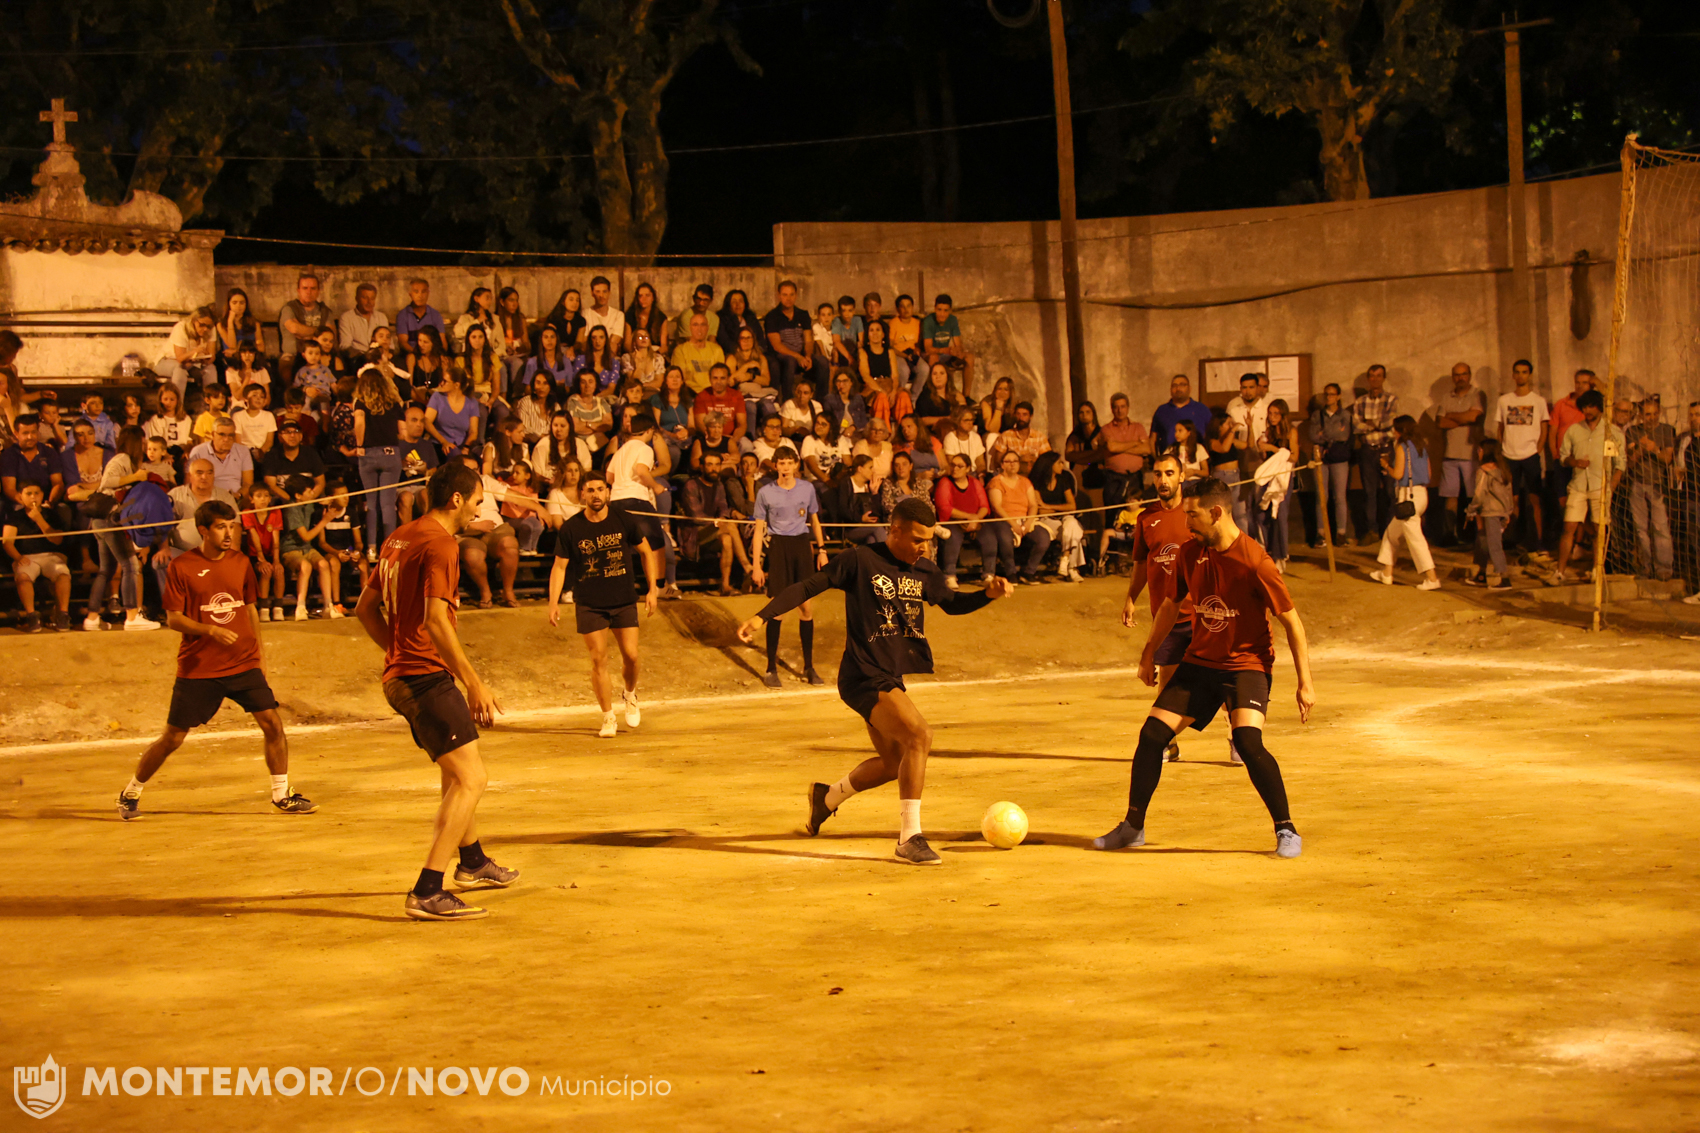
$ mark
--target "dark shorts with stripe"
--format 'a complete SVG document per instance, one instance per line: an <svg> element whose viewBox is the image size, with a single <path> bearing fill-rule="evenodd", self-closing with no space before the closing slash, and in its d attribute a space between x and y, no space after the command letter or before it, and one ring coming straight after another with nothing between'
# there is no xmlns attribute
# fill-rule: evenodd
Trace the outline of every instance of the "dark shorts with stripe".
<svg viewBox="0 0 1700 1133"><path fill-rule="evenodd" d="M1192 729L1202 731L1224 706L1230 711L1243 708L1267 713L1272 682L1271 673L1260 670L1220 670L1182 661L1169 682L1158 695L1153 706L1193 719Z"/></svg>
<svg viewBox="0 0 1700 1133"><path fill-rule="evenodd" d="M1159 666L1178 665L1182 660L1192 641L1192 625L1190 617L1184 620L1178 619L1166 637L1159 644L1154 656L1154 663Z"/></svg>
<svg viewBox="0 0 1700 1133"><path fill-rule="evenodd" d="M838 690L842 701L866 721L870 719L871 712L877 705L880 694L886 691L906 689L902 679L883 675L870 678L867 674L847 672L846 667L841 667L838 676Z"/></svg>
<svg viewBox="0 0 1700 1133"><path fill-rule="evenodd" d="M442 671L423 675L398 677L384 682L384 692L388 702L409 724L414 741L434 762L442 756L477 740L479 735L469 707L462 693L449 672Z"/></svg>
<svg viewBox="0 0 1700 1133"><path fill-rule="evenodd" d="M619 608L606 610L579 605L575 606L576 629L579 634L585 635L607 629L636 629L639 625L639 621L636 604L630 604Z"/></svg>
<svg viewBox="0 0 1700 1133"><path fill-rule="evenodd" d="M766 550L764 565L767 577L765 591L768 597L776 597L789 586L807 579L816 572L811 535L803 534L794 536L772 535Z"/></svg>
<svg viewBox="0 0 1700 1133"><path fill-rule="evenodd" d="M225 677L213 678L178 678L174 684L168 715L168 726L188 731L206 724L215 716L226 699L233 701L245 711L251 714L276 708L279 704L263 673L257 668Z"/></svg>

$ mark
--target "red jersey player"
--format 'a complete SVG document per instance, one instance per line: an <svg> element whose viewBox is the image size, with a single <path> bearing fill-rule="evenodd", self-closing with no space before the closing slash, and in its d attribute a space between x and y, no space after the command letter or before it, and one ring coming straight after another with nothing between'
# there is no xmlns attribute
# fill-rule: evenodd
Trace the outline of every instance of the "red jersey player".
<svg viewBox="0 0 1700 1133"><path fill-rule="evenodd" d="M1301 720L1307 720L1315 701L1304 629L1282 578L1262 546L1240 531L1232 516L1232 492L1220 479L1199 480L1183 501L1189 529L1198 539L1181 544L1174 593L1159 605L1139 669L1142 682L1157 685L1156 650L1170 633L1184 601L1193 601L1193 635L1179 664L1160 691L1141 730L1132 766L1126 817L1113 831L1093 841L1098 850L1143 846L1146 809L1160 779L1164 750L1182 728L1202 729L1226 705L1233 740L1273 820L1279 857L1298 857L1302 844L1291 819L1279 766L1263 745L1262 732L1269 700L1274 653L1267 617L1273 613L1285 630L1298 675L1297 699Z"/></svg>
<svg viewBox="0 0 1700 1133"><path fill-rule="evenodd" d="M1182 504L1183 469L1178 455L1168 453L1154 458L1151 474L1158 493L1158 503L1139 513L1135 525L1132 556L1133 566L1122 618L1124 627L1134 628L1139 594L1147 588L1153 620L1165 599L1175 595L1175 579L1181 546L1193 540ZM1192 638L1192 604L1189 598L1180 604L1173 627L1157 648L1154 659L1159 668L1161 684L1167 684ZM1170 761L1179 759L1179 745L1171 742L1164 753Z"/></svg>
<svg viewBox="0 0 1700 1133"><path fill-rule="evenodd" d="M384 691L389 704L408 721L415 741L440 768L441 800L426 864L403 905L407 916L422 920L465 920L487 916L485 909L467 904L444 889L444 874L457 847L460 855L453 881L458 888L507 887L520 871L501 867L485 856L477 837L474 815L488 778L478 750L478 725L489 726L500 706L463 653L454 625L459 592L459 534L476 517L483 494L480 474L458 460L439 467L427 483L427 514L397 529L385 542L355 611L366 632L385 652Z"/></svg>
<svg viewBox="0 0 1700 1133"><path fill-rule="evenodd" d="M181 747L189 731L210 721L228 698L250 713L263 733L265 758L271 777L271 804L282 814L307 814L317 809L314 803L289 789L287 737L266 675L257 604L257 580L250 560L238 550L242 530L234 507L215 499L199 506L193 518L203 540L199 548L177 556L166 573L163 598L169 629L182 633L176 678L164 733L141 754L134 776L117 799L118 813L127 820L139 817L139 801L143 787L171 754Z"/></svg>

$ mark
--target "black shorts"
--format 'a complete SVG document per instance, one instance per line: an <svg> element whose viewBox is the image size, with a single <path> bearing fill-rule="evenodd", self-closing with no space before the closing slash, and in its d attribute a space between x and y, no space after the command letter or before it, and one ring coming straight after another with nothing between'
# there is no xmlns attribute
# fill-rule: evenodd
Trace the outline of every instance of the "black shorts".
<svg viewBox="0 0 1700 1133"><path fill-rule="evenodd" d="M1192 641L1192 625L1190 617L1184 620L1178 618L1171 630L1159 645L1154 655L1154 663L1159 666L1178 665L1182 660Z"/></svg>
<svg viewBox="0 0 1700 1133"><path fill-rule="evenodd" d="M1518 500L1527 495L1541 495L1543 483L1541 455L1537 453L1527 458L1509 461L1513 497Z"/></svg>
<svg viewBox="0 0 1700 1133"><path fill-rule="evenodd" d="M170 727L188 730L204 725L214 717L226 698L233 701L250 714L277 708L278 702L261 670L256 668L229 676L216 678L177 678L172 693L167 722Z"/></svg>
<svg viewBox="0 0 1700 1133"><path fill-rule="evenodd" d="M1183 661L1152 705L1192 719L1192 729L1202 731L1225 705L1230 712L1241 707L1267 713L1272 682L1271 674L1261 670L1220 670Z"/></svg>
<svg viewBox="0 0 1700 1133"><path fill-rule="evenodd" d="M786 588L810 577L816 572L815 559L810 534L789 536L772 535L768 546L764 563L767 576L766 595L770 598L776 597Z"/></svg>
<svg viewBox="0 0 1700 1133"><path fill-rule="evenodd" d="M384 692L388 703L409 723L414 741L434 762L442 756L479 739L478 731L464 696L449 672L441 671L422 675L400 677L384 682Z"/></svg>
<svg viewBox="0 0 1700 1133"><path fill-rule="evenodd" d="M871 677L866 674L848 671L847 667L841 666L838 677L838 690L842 701L866 721L870 719L871 713L876 706L881 692L895 690L904 690L906 686L901 678L880 675Z"/></svg>
<svg viewBox="0 0 1700 1133"><path fill-rule="evenodd" d="M629 604L615 609L605 610L579 605L575 606L577 633L584 635L607 629L638 629L639 621L636 604Z"/></svg>
<svg viewBox="0 0 1700 1133"><path fill-rule="evenodd" d="M637 512L653 512L657 510L655 505L647 501L639 499L619 499L610 501L609 508L624 513L639 528L652 551L661 552L665 550L665 540L661 519L655 514L633 514Z"/></svg>

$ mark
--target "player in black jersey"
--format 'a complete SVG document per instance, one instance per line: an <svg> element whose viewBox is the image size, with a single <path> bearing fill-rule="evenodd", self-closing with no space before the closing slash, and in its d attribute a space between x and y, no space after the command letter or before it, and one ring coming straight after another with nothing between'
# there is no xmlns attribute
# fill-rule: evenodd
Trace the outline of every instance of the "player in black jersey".
<svg viewBox="0 0 1700 1133"><path fill-rule="evenodd" d="M810 788L807 833L813 836L846 798L891 781L899 781L900 825L896 857L914 865L935 865L942 862L921 833L919 811L932 732L905 689L905 674L933 672L933 658L924 631L924 605L932 603L952 615L969 613L1014 591L1008 579L994 578L981 593L950 590L932 559L923 557L937 521L935 510L922 498L903 499L894 509L885 542L847 550L814 575L783 590L738 630L741 640L753 644L763 624L831 588L845 593L846 646L837 677L841 699L864 718L876 755L859 764L835 786L815 782Z"/></svg>

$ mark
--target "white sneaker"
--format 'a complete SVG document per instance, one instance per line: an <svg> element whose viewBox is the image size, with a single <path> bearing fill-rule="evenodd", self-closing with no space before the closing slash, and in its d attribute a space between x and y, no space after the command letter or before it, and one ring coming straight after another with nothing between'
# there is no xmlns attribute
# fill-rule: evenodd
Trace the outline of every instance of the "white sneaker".
<svg viewBox="0 0 1700 1133"><path fill-rule="evenodd" d="M562 601L566 604L574 604L574 599L573 592L569 591L563 595Z"/></svg>
<svg viewBox="0 0 1700 1133"><path fill-rule="evenodd" d="M1437 579L1429 579L1419 582L1416 588L1422 591L1431 591L1441 589L1441 582Z"/></svg>
<svg viewBox="0 0 1700 1133"><path fill-rule="evenodd" d="M1700 592L1681 599L1682 604L1695 605L1700 605Z"/></svg>
<svg viewBox="0 0 1700 1133"><path fill-rule="evenodd" d="M617 733L616 714L612 711L605 713L601 727L598 734L600 738L607 738L614 737Z"/></svg>
<svg viewBox="0 0 1700 1133"><path fill-rule="evenodd" d="M958 591L960 586L955 575L945 575L944 580L947 588L952 591Z"/></svg>
<svg viewBox="0 0 1700 1133"><path fill-rule="evenodd" d="M331 619L340 619L346 616L340 606L336 604L332 604L327 607L327 616Z"/></svg>
<svg viewBox="0 0 1700 1133"><path fill-rule="evenodd" d="M1083 583L1083 578L1077 570L1071 569L1063 576L1064 580L1070 583Z"/></svg>
<svg viewBox="0 0 1700 1133"><path fill-rule="evenodd" d="M1372 579L1385 585L1394 585L1395 581L1390 571L1374 570L1369 574Z"/></svg>
<svg viewBox="0 0 1700 1133"><path fill-rule="evenodd" d="M641 724L641 712L635 691L628 691L623 694L623 703L626 722L629 727L636 728Z"/></svg>
<svg viewBox="0 0 1700 1133"><path fill-rule="evenodd" d="M262 605L259 609L259 619L263 622L268 622L272 620L272 613L270 607Z"/></svg>
<svg viewBox="0 0 1700 1133"><path fill-rule="evenodd" d="M91 614L86 616L83 622L83 630L91 632L101 631L104 624L101 618L95 614Z"/></svg>
<svg viewBox="0 0 1700 1133"><path fill-rule="evenodd" d="M294 613L294 620L298 622L308 620L309 615L305 603L296 606Z"/></svg>
<svg viewBox="0 0 1700 1133"><path fill-rule="evenodd" d="M134 618L126 620L123 627L125 631L147 631L161 629L161 623L151 620L141 614Z"/></svg>

